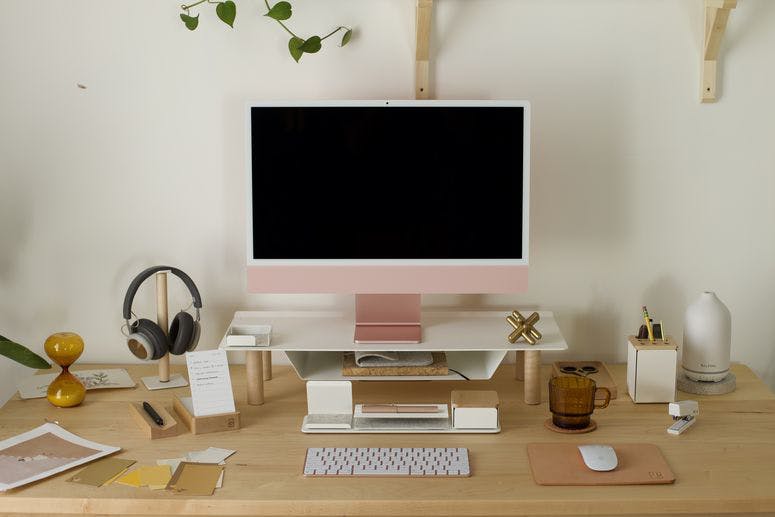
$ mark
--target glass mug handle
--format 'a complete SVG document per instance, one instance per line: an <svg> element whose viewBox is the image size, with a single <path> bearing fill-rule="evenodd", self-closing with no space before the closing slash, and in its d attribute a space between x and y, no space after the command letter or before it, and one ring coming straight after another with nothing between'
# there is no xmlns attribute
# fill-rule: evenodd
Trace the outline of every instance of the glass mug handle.
<svg viewBox="0 0 775 517"><path fill-rule="evenodd" d="M595 391L595 395L598 391L605 391L606 395L605 400L602 404L603 405L594 404L594 408L598 409L602 409L607 407L609 405L611 397L611 393L609 389L605 387L597 387Z"/></svg>

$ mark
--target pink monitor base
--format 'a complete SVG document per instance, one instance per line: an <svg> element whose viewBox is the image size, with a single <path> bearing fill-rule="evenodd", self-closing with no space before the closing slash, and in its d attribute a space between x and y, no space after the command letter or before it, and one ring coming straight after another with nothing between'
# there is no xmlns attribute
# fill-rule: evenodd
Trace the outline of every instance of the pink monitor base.
<svg viewBox="0 0 775 517"><path fill-rule="evenodd" d="M356 318L354 343L419 343L423 340L420 319L420 293L448 293L463 294L523 292L527 290L528 265L446 266L298 266L275 265L271 266L248 266L248 292L273 293L356 293Z"/></svg>

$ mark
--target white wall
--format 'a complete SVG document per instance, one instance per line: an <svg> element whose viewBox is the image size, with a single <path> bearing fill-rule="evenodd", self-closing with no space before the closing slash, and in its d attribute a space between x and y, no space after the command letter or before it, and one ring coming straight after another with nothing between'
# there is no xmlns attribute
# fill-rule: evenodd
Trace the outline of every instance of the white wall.
<svg viewBox="0 0 775 517"><path fill-rule="evenodd" d="M414 3L410 0L296 0L293 26L300 32L321 32L340 23L355 25L358 34L344 50L330 45L296 65L287 54L285 34L261 14L260 0L241 0L235 31L218 21L212 8L203 8L199 30L191 34L178 20L178 2L153 0L43 2L5 2L0 24L0 239L0 331L39 350L50 332L74 329L86 339L85 361L130 362L120 331L120 304L130 278L148 264L177 264L194 277L204 294L204 344L214 346L235 309L347 304L346 296L247 296L243 270L245 245L243 103L249 99L411 98L413 87ZM720 103L706 106L698 102L698 75L702 18L701 0L438 0L433 37L432 83L436 98L529 99L533 104L532 288L522 296L428 296L424 302L435 305L535 306L555 311L571 348L565 357L624 361L624 336L637 328L643 303L676 335L681 335L684 306L703 289L714 289L733 312L733 359L747 363L775 386L775 339L768 323L775 310L775 202L775 121L773 49L775 45L775 1L746 0L733 12L722 52ZM151 282L138 299L137 313L153 314ZM0 361L1 376L20 375L20 368ZM184 289L174 282L176 303L187 304Z"/></svg>

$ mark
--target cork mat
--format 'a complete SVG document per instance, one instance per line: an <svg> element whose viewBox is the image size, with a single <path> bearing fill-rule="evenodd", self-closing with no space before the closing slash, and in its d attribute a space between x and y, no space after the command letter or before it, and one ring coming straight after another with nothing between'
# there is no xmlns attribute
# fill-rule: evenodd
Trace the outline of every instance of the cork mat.
<svg viewBox="0 0 775 517"><path fill-rule="evenodd" d="M426 366L364 368L356 365L354 354L350 353L344 353L342 373L343 376L444 376L449 374L445 353L443 352L432 352L433 363Z"/></svg>
<svg viewBox="0 0 775 517"><path fill-rule="evenodd" d="M534 480L538 485L625 485L648 484L667 484L675 482L675 476L658 447L652 444L612 444L619 460L617 468L609 472L599 472L589 469L584 463L578 448L580 444L568 443L532 443L527 446L528 455Z"/></svg>

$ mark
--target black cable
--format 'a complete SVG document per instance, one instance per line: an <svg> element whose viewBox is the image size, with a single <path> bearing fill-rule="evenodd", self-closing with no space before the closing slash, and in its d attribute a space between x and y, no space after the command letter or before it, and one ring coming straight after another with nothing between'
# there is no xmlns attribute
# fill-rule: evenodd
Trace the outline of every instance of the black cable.
<svg viewBox="0 0 775 517"><path fill-rule="evenodd" d="M453 372L464 378L465 380L470 381L470 378L469 378L463 374L458 371L451 368L448 368L448 370Z"/></svg>

